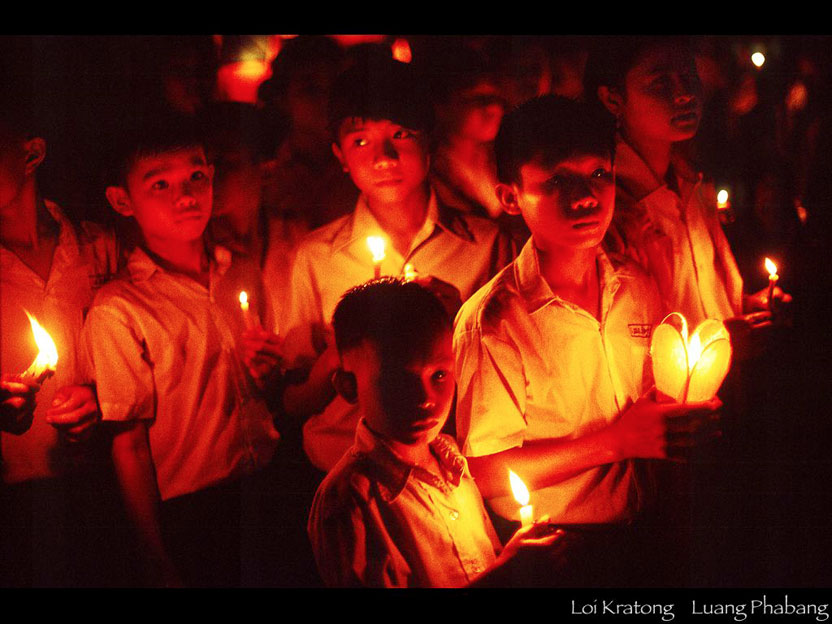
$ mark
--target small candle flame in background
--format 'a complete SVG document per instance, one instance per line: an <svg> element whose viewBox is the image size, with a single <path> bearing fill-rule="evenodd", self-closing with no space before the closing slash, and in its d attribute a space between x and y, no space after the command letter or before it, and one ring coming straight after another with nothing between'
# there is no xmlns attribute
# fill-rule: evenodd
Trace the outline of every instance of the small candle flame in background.
<svg viewBox="0 0 832 624"><path fill-rule="evenodd" d="M763 53L758 51L759 52L754 52L751 56L751 60L754 65L758 68L762 68L762 67L766 61L766 57Z"/></svg>
<svg viewBox="0 0 832 624"><path fill-rule="evenodd" d="M767 300L769 311L773 313L774 311L774 290L776 283L779 279L777 272L777 266L772 260L766 257L764 261L764 265L769 274L769 285L767 293Z"/></svg>
<svg viewBox="0 0 832 624"><path fill-rule="evenodd" d="M726 189L720 189L717 195L717 205L718 209L726 209L728 206L729 194Z"/></svg>
<svg viewBox="0 0 832 624"><path fill-rule="evenodd" d="M240 291L239 298L241 309L245 311L249 309L248 297L246 291Z"/></svg>
<svg viewBox="0 0 832 624"><path fill-rule="evenodd" d="M395 60L404 63L410 63L412 60L412 52L411 47L407 39L401 38L397 38L393 43L391 47L392 49L392 55Z"/></svg>
<svg viewBox="0 0 832 624"><path fill-rule="evenodd" d="M30 322L34 339L39 351L35 359L22 376L31 376L36 378L37 382L41 383L49 376L54 373L58 359L58 353L54 342L49 334L28 311L24 310Z"/></svg>
<svg viewBox="0 0 832 624"><path fill-rule="evenodd" d="M777 268L775 263L770 259L767 256L764 261L765 267L768 272L770 277L777 276Z"/></svg>

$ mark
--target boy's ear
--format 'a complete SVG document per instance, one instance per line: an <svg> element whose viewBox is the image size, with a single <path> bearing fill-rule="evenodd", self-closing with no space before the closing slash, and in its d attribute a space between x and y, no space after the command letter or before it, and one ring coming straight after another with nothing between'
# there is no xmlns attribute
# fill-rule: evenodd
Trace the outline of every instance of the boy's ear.
<svg viewBox="0 0 832 624"><path fill-rule="evenodd" d="M346 163L342 152L339 146L336 142L332 142L332 151L335 156L338 160L341 165L344 172L348 173L349 169Z"/></svg>
<svg viewBox="0 0 832 624"><path fill-rule="evenodd" d="M599 86L597 90L597 95L599 99L608 111L617 117L620 115L623 104L623 99L620 93L615 89L611 89L606 86Z"/></svg>
<svg viewBox="0 0 832 624"><path fill-rule="evenodd" d="M346 371L340 367L332 374L332 383L337 393L350 404L356 404L358 400L357 381L354 374Z"/></svg>
<svg viewBox="0 0 832 624"><path fill-rule="evenodd" d="M120 186L107 186L105 193L106 197L112 208L121 215L128 217L133 215L132 204L126 189Z"/></svg>
<svg viewBox="0 0 832 624"><path fill-rule="evenodd" d="M45 158L46 154L46 141L40 137L34 137L24 142L23 147L26 155L25 166L25 174L30 175L38 168Z"/></svg>
<svg viewBox="0 0 832 624"><path fill-rule="evenodd" d="M516 188L512 185L502 183L498 183L495 189L497 197L506 213L513 215L517 215L521 214L518 202L518 194Z"/></svg>

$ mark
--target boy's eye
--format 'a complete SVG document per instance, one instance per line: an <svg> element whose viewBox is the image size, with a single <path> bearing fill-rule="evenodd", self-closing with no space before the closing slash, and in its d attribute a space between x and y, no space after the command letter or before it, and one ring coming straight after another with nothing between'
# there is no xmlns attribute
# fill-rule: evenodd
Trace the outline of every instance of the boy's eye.
<svg viewBox="0 0 832 624"><path fill-rule="evenodd" d="M551 192L559 188L563 187L566 181L564 177L559 175L555 175L546 180L544 186L545 192Z"/></svg>
<svg viewBox="0 0 832 624"><path fill-rule="evenodd" d="M433 373L432 377L435 382L441 382L447 379L448 375L448 372L444 370L438 370Z"/></svg>
<svg viewBox="0 0 832 624"><path fill-rule="evenodd" d="M595 178L607 178L610 176L610 172L604 168L599 168L594 171L593 170L592 177Z"/></svg>
<svg viewBox="0 0 832 624"><path fill-rule="evenodd" d="M415 132L405 129L398 129L393 135L393 139L405 139L414 138L417 136Z"/></svg>
<svg viewBox="0 0 832 624"><path fill-rule="evenodd" d="M153 183L151 188L154 190L163 190L167 189L169 185L168 185L167 181L163 180L157 180L157 181Z"/></svg>
<svg viewBox="0 0 832 624"><path fill-rule="evenodd" d="M353 144L357 147L362 147L367 145L368 143L367 139L363 137L359 137L359 138L354 139Z"/></svg>
<svg viewBox="0 0 832 624"><path fill-rule="evenodd" d="M199 181L206 180L207 176L205 172L199 170L197 171L196 171L192 174L191 179L195 181Z"/></svg>

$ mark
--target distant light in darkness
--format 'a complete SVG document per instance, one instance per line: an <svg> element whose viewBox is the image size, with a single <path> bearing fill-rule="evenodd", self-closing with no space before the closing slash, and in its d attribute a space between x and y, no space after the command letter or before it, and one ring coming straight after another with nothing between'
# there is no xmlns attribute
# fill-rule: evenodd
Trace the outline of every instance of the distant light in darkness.
<svg viewBox="0 0 832 624"><path fill-rule="evenodd" d="M761 68L766 60L765 55L760 52L756 52L751 55L751 61L756 67Z"/></svg>

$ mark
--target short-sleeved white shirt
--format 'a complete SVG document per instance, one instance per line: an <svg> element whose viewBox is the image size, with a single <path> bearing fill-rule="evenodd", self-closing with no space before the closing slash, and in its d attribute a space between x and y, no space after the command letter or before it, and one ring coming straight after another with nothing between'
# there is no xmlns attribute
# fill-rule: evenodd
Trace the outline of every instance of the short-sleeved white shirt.
<svg viewBox="0 0 832 624"><path fill-rule="evenodd" d="M60 476L66 467L57 432L46 420L46 412L51 406L54 393L63 386L80 383L82 374L79 369L78 342L85 315L93 299L94 292L117 271L117 249L114 236L97 225L85 222L76 228L53 202L46 201L45 206L60 228L49 274L46 282L12 252L0 245L0 354L0 370L8 374L19 374L28 368L38 353L24 309L34 316L54 340L59 357L55 375L45 381L37 395L37 404L31 429L21 436L2 433L2 472L4 482L13 483Z"/></svg>
<svg viewBox="0 0 832 624"><path fill-rule="evenodd" d="M331 341L331 318L337 304L346 291L375 277L372 256L366 244L367 236L383 236L384 232L370 211L365 199L360 197L354 212L314 231L304 238L296 250L292 271L290 303L285 308L280 327L285 338L284 351L289 368L308 369ZM382 275L401 275L406 263L411 263L420 275L431 275L455 286L464 300L485 283L513 258L511 242L494 224L486 219L462 214L438 205L432 192L426 221L404 257L388 244L381 270ZM313 415L303 426L304 449L312 464L324 471L329 471L353 443L358 419L358 409L338 396L319 414Z"/></svg>
<svg viewBox="0 0 832 624"><path fill-rule="evenodd" d="M668 310L683 313L693 329L707 317L722 320L742 314L742 295L743 283L732 252L720 224L716 208L716 193L712 185L704 182L702 175L691 171L683 160L674 157L674 168L681 191L681 195L668 188L666 183L658 180L640 156L620 136L616 148L616 210L605 243L608 250L624 254L636 260L654 278Z"/></svg>
<svg viewBox="0 0 832 624"><path fill-rule="evenodd" d="M662 319L660 301L653 282L630 260L608 257L599 247L596 261L600 277L601 323L587 311L553 294L540 273L538 255L530 238L517 259L463 305L457 317L454 338L458 390L457 433L463 454L469 457L490 455L523 445L526 441L559 438L572 439L590 434L614 422L628 406L648 389L651 381L648 356L651 327ZM641 484L632 460L590 468L556 485L531 492L536 515L548 514L554 523L609 523L629 520L642 504ZM505 518L518 519L519 504L509 495L488 500L495 511Z"/></svg>
<svg viewBox="0 0 832 624"><path fill-rule="evenodd" d="M139 247L129 255L126 273L108 284L97 294L84 326L83 338L85 353L95 380L103 419L109 421L149 420L149 443L161 498L165 500L202 489L265 466L272 458L279 436L265 403L258 395L239 357L238 340L245 327L237 296L242 289L249 293L253 313L269 315L270 306L263 293L258 268L231 261L231 253L218 246L214 251L209 289L188 277L162 269Z"/></svg>

